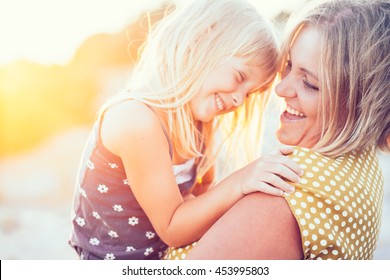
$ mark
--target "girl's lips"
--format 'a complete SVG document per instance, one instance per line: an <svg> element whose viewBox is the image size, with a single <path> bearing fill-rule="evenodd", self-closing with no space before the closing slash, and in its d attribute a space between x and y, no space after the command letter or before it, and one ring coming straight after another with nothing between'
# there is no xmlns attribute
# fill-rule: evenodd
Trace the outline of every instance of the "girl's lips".
<svg viewBox="0 0 390 280"><path fill-rule="evenodd" d="M216 106L218 110L219 111L223 111L225 108L223 101L216 93L215 96L215 100Z"/></svg>

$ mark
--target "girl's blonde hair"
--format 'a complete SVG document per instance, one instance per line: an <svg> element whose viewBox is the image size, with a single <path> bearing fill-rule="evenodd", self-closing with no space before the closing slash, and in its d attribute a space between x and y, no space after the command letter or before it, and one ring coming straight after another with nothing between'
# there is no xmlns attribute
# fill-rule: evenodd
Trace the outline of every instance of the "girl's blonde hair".
<svg viewBox="0 0 390 280"><path fill-rule="evenodd" d="M255 8L246 1L234 0L196 0L190 5L181 10L175 10L157 24L150 33L145 43L139 60L134 69L127 90L112 99L103 109L114 103L128 99L138 100L154 107L162 108L167 113L167 123L170 135L179 154L184 158L197 157L207 154L211 155L211 139L215 131L215 125L210 131L204 132L199 131L194 122L188 103L195 94L199 93L208 75L225 58L235 56L244 57L249 62L257 57L261 57L261 66L268 79L262 91L266 92L275 77L278 46L272 25L257 12ZM268 94L256 94L249 98L244 107L230 115L231 127L245 126L249 119L250 109L256 99L262 99L261 104L265 104ZM202 150L205 132L210 136L205 146L207 150ZM204 161L202 165L204 170L210 166L210 162Z"/></svg>
<svg viewBox="0 0 390 280"><path fill-rule="evenodd" d="M386 138L390 135L390 7L389 0L335 0L315 2L287 23L293 29L287 30L289 36L282 47L280 62L282 72L291 46L302 27L309 26L314 28L322 35L322 40L319 44L320 48L319 60L320 102L319 114L322 120L320 124L322 131L319 142L314 148L323 153L330 156L335 156L358 149L363 149L374 146L384 151L390 151Z"/></svg>

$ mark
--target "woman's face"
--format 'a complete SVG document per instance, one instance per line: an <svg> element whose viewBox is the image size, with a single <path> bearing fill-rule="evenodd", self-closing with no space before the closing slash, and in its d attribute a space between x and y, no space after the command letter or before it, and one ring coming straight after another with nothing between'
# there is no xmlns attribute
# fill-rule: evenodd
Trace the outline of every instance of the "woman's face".
<svg viewBox="0 0 390 280"><path fill-rule="evenodd" d="M190 107L195 120L203 122L211 121L215 116L233 111L244 103L246 96L259 88L266 83L266 77L265 73L261 67L259 61L251 61L249 64L244 58L236 57L231 57L222 63L217 67L208 75L200 93L195 96L190 102Z"/></svg>
<svg viewBox="0 0 390 280"><path fill-rule="evenodd" d="M291 46L288 63L283 73L281 82L276 86L275 91L278 96L283 98L286 104L286 108L280 117L280 126L276 134L279 141L283 144L311 148L318 142L321 131L318 121L320 114L318 111L320 99L320 93L318 77L318 64L320 40L320 35L313 27L304 27L300 32Z"/></svg>

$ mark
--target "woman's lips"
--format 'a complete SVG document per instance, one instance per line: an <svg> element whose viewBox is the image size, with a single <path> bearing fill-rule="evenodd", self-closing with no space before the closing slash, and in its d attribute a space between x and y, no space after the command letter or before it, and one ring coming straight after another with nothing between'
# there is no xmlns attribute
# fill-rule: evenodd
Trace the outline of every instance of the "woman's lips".
<svg viewBox="0 0 390 280"><path fill-rule="evenodd" d="M301 120L306 119L306 116L304 115L298 115L292 114L287 111L284 111L282 114L282 121L297 121Z"/></svg>
<svg viewBox="0 0 390 280"><path fill-rule="evenodd" d="M303 113L295 109L288 105L287 105L285 110L282 114L284 120L296 121L301 120L306 118L306 115Z"/></svg>

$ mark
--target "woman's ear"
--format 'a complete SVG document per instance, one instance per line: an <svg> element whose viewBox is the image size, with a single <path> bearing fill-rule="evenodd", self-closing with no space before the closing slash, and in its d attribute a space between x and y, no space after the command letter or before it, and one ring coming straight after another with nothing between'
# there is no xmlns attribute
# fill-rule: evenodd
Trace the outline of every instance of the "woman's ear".
<svg viewBox="0 0 390 280"><path fill-rule="evenodd" d="M387 137L387 142L389 149L390 147L390 135L388 136Z"/></svg>

